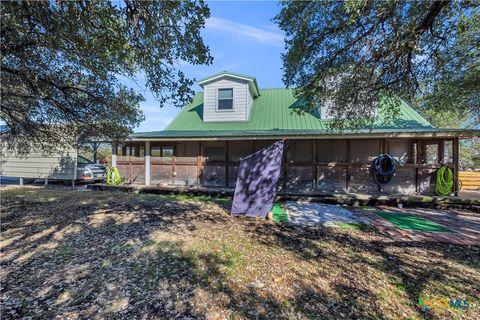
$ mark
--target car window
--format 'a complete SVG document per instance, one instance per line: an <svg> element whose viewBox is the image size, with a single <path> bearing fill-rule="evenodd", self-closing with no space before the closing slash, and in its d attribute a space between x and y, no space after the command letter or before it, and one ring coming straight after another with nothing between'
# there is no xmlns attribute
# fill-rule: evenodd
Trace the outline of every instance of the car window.
<svg viewBox="0 0 480 320"><path fill-rule="evenodd" d="M77 161L78 164L93 164L93 162L84 157L80 156L78 156Z"/></svg>

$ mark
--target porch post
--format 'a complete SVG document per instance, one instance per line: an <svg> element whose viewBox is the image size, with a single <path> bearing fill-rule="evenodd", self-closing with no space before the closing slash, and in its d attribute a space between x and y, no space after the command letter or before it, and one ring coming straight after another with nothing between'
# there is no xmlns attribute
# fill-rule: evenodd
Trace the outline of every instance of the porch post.
<svg viewBox="0 0 480 320"><path fill-rule="evenodd" d="M454 186L455 196L458 196L459 181L459 139L457 136L453 141L453 151L454 171Z"/></svg>
<svg viewBox="0 0 480 320"><path fill-rule="evenodd" d="M199 187L203 187L203 149L202 142L198 142L198 149L197 166L198 184Z"/></svg>
<svg viewBox="0 0 480 320"><path fill-rule="evenodd" d="M145 175L145 185L150 185L150 180L151 176L150 175L150 141L146 141L145 144L145 152L144 157L145 157L144 161L145 169L144 171Z"/></svg>
<svg viewBox="0 0 480 320"><path fill-rule="evenodd" d="M225 187L228 188L229 182L229 143L227 140L225 143L225 147L224 151L225 153L225 157L224 155L226 165L225 166Z"/></svg>
<svg viewBox="0 0 480 320"><path fill-rule="evenodd" d="M117 163L117 146L114 142L114 144L112 144L112 153L111 168L116 167Z"/></svg>
<svg viewBox="0 0 480 320"><path fill-rule="evenodd" d="M317 174L318 169L317 164L317 144L318 140L314 138L313 143L313 191L315 192L317 189L317 178L318 172Z"/></svg>
<svg viewBox="0 0 480 320"><path fill-rule="evenodd" d="M350 192L351 184L351 170L350 166L351 160L351 140L347 138L346 145L346 188L346 192Z"/></svg>
<svg viewBox="0 0 480 320"><path fill-rule="evenodd" d="M420 162L420 144L419 139L416 139L414 145L414 153L415 159L414 157L413 161L415 165L415 189L417 194L421 193L420 192L419 177L419 169L418 165Z"/></svg>

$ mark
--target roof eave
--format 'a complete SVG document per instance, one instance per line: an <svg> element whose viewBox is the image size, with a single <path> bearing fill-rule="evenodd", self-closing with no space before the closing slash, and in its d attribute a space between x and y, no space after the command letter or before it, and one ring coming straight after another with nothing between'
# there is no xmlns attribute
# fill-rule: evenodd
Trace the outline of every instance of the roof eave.
<svg viewBox="0 0 480 320"><path fill-rule="evenodd" d="M199 132L196 137L192 131L188 134L180 133L178 135L164 136L144 136L130 137L134 141L167 141L179 139L187 141L200 141L223 140L264 140L277 139L280 137L287 137L291 139L354 139L377 138L469 138L480 138L480 130L470 129L466 130L456 129L437 130L413 129L412 130L392 131L371 131L369 132L363 131L343 133L314 132L310 131L306 132L288 132L281 130L277 132L268 131L254 132L233 132L230 134L222 132L222 134L216 135L206 135Z"/></svg>
<svg viewBox="0 0 480 320"><path fill-rule="evenodd" d="M248 77L235 74L227 72L224 72L198 81L198 85L203 89L204 84L219 79L223 77L229 77L242 80L247 81L249 84L254 90L254 97L256 97L260 96L260 91L255 77Z"/></svg>

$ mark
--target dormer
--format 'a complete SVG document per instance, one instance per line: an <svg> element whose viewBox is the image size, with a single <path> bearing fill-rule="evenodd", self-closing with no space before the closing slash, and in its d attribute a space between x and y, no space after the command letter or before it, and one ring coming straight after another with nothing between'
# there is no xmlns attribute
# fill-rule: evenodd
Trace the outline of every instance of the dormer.
<svg viewBox="0 0 480 320"><path fill-rule="evenodd" d="M202 87L204 92L203 111L203 122L229 121L248 121L250 118L250 113L253 101L256 98L260 95L257 83L255 77L225 71L201 80L197 83Z"/></svg>

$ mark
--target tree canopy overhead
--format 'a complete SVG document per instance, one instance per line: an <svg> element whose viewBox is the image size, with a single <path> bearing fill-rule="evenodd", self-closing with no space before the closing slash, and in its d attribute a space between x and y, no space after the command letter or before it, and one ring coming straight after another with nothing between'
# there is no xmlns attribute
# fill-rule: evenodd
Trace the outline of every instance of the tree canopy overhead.
<svg viewBox="0 0 480 320"><path fill-rule="evenodd" d="M286 35L286 52L283 56L284 70L284 81L287 86L296 88L296 95L304 99L310 107L314 107L326 97L333 97L336 107L331 109L331 115L337 120L332 122L332 128L358 127L373 119L374 110L380 97L393 97L382 112L393 118L399 110L396 96L412 102L420 101L421 108L439 111L454 111L469 115L471 122L479 124L480 115L480 1L388 1L348 0L344 1L285 1L275 20Z"/></svg>
<svg viewBox="0 0 480 320"><path fill-rule="evenodd" d="M119 82L118 75L133 78L139 73L145 73L147 87L155 94L161 105L169 102L182 107L191 98L193 81L175 68L178 62L183 61L193 64L210 64L213 60L200 35L200 31L210 14L207 6L201 1L147 1L125 0L119 3L108 1L29 1L1 2L1 119L9 132L17 139L32 141L54 141L71 136L71 130L84 132L88 127L88 132L92 135L114 140L125 138L144 118L139 106L142 96Z"/></svg>

